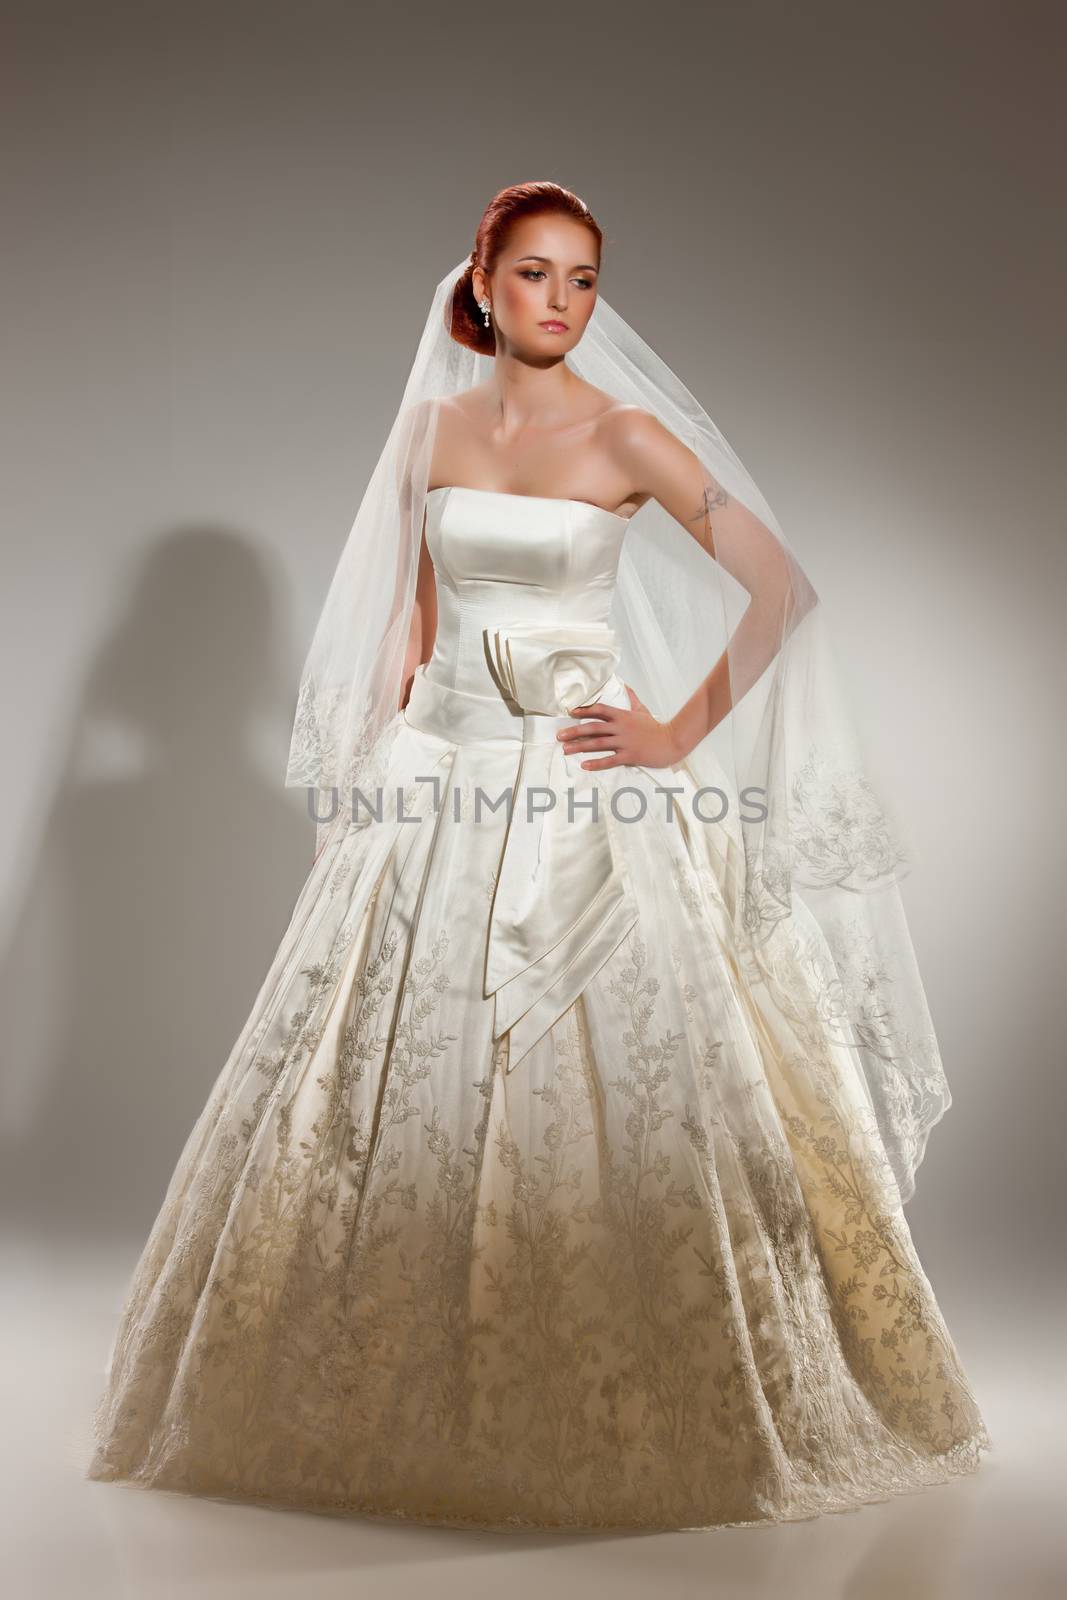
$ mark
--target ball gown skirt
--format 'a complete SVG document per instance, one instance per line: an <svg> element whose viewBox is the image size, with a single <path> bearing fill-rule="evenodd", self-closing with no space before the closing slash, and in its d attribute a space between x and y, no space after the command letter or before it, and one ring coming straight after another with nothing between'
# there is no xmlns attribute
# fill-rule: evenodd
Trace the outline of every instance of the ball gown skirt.
<svg viewBox="0 0 1067 1600"><path fill-rule="evenodd" d="M740 961L730 931L732 887L717 828L696 819L688 768L583 770L553 737L591 684L607 704L629 704L611 664L608 616L625 520L587 503L456 488L430 491L426 530L440 594L436 645L395 725L381 816L340 814L311 870L247 1021L183 1150L127 1292L95 1418L90 1478L292 1508L485 1528L692 1528L787 1521L850 1508L974 1472L991 1441L912 1241L852 1050L835 1035L827 999L835 974L814 920L801 904L775 935L767 961ZM562 802L547 813L520 800L520 785L550 786ZM672 821L657 785L684 786Z"/></svg>

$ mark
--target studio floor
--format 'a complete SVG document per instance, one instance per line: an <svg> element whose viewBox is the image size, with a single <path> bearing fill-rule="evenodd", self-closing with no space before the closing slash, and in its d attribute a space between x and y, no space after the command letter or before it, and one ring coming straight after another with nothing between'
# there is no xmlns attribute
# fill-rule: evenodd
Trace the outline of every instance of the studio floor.
<svg viewBox="0 0 1067 1600"><path fill-rule="evenodd" d="M902 1595L943 1600L1039 1600L1063 1593L1067 1578L1060 1466L1065 1381L1054 1329L1064 1321L1014 1289L997 1297L995 1320L942 1280L939 1299L981 1399L995 1447L976 1476L849 1512L797 1523L690 1533L496 1534L307 1515L85 1480L89 1417L100 1384L111 1332L138 1242L88 1248L36 1239L24 1233L3 1241L5 1423L5 1589L16 1600L163 1600L195 1593L199 1600L326 1600L371 1591L377 1600L434 1593L434 1600L586 1595L595 1588L623 1600L652 1593L738 1597L789 1596L791 1600L893 1600Z"/></svg>

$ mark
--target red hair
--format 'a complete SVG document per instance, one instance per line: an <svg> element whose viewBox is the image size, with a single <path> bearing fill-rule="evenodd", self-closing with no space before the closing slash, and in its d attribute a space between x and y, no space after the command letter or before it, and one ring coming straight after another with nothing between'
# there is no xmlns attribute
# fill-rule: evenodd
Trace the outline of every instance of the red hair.
<svg viewBox="0 0 1067 1600"><path fill-rule="evenodd" d="M478 226L469 263L455 285L450 326L451 337L480 354L495 355L496 341L494 327L485 325L484 315L478 308L473 291L472 274L476 265L488 274L492 272L513 224L522 217L548 213L562 213L584 224L595 237L599 254L603 244L602 232L585 203L572 192L553 182L545 181L513 185L500 191L489 203Z"/></svg>

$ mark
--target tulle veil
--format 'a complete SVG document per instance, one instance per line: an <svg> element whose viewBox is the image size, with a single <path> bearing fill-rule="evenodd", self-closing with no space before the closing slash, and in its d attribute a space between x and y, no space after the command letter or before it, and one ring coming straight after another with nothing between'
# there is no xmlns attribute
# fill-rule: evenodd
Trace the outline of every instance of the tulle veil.
<svg viewBox="0 0 1067 1600"><path fill-rule="evenodd" d="M642 506L626 529L611 617L619 649L618 674L660 719L673 715L721 657L727 663L733 710L685 760L707 797L702 816L713 830L734 947L731 955L755 1005L754 1025L791 1005L789 975L800 964L818 972L828 1031L852 1052L886 1158L886 1178L902 1202L910 1199L930 1131L952 1102L898 887L915 859L881 783L876 786L827 629L824 608L759 489L699 401L601 294L584 334L565 360L579 376L623 402L643 407L689 447L702 465L714 541L714 558L654 499ZM493 359L456 342L449 333L454 286L470 262L465 257L440 281L434 293L397 415L371 476L329 587L301 675L285 784L335 792L339 803L381 785L399 723L404 663L413 606L438 402L484 380ZM337 820L319 827L356 826L366 811L342 802ZM753 596L760 600L761 627L737 631Z"/></svg>

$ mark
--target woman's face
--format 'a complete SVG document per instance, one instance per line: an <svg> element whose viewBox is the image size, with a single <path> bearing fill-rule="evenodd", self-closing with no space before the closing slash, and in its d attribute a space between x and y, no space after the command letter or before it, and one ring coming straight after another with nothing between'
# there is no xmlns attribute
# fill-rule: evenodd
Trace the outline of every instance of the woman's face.
<svg viewBox="0 0 1067 1600"><path fill-rule="evenodd" d="M577 345L596 304L599 256L595 237L586 225L562 213L523 217L511 226L506 243L489 278L477 267L472 278L477 300L490 299L492 323L500 343L529 359L563 355Z"/></svg>

